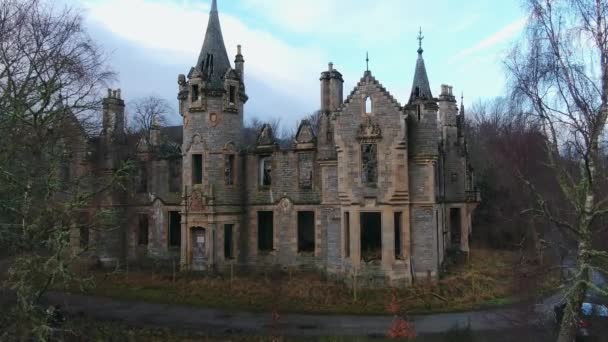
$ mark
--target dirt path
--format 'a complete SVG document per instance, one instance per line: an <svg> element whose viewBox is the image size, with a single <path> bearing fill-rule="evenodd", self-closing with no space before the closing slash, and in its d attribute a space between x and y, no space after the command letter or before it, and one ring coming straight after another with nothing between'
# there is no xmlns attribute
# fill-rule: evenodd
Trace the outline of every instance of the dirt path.
<svg viewBox="0 0 608 342"><path fill-rule="evenodd" d="M50 293L46 298L49 304L60 304L66 312L76 315L85 315L93 319L119 321L135 327L162 327L191 332L202 332L215 335L240 334L251 335L264 335L269 333L272 321L270 313L233 312L220 310L117 300L106 298L59 293ZM279 317L279 331L286 336L385 336L394 318L385 316L333 316L286 314ZM470 324L473 331L493 331L513 328L511 317L515 318L519 313L509 310L488 311L444 314L412 317L418 334L427 334L442 333L455 328L465 328Z"/></svg>

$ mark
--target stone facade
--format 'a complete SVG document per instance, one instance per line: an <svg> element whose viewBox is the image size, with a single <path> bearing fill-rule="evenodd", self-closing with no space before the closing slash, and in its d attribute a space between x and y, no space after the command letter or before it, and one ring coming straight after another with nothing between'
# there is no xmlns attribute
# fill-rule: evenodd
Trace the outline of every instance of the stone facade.
<svg viewBox="0 0 608 342"><path fill-rule="evenodd" d="M343 98L343 77L331 64L321 75L320 125L316 128L304 120L290 149L280 149L271 127L266 125L261 129L253 146L245 143L244 108L247 101L244 72L244 58L239 47L233 68L227 56L221 31L216 1L213 1L206 37L197 63L188 74L178 76L178 102L184 126L152 129L150 139L136 140L124 134L124 103L119 92L111 91L104 102L104 132L90 144L102 152L92 163L92 168L106 173L116 169L120 161L129 158L137 161L140 168L131 192L109 195L97 201L96 208L109 207L120 208L128 218L113 236L99 237L108 248L99 248L99 257L105 260L179 260L182 269L201 271L221 271L233 266L257 270L268 267L290 267L318 270L346 280L356 273L371 284L407 285L419 278L438 277L447 250L468 251L472 212L480 200L474 186L464 133L464 106L459 110L451 87L443 85L438 99L432 96L420 47L410 99L403 107L368 70L347 98Z"/></svg>

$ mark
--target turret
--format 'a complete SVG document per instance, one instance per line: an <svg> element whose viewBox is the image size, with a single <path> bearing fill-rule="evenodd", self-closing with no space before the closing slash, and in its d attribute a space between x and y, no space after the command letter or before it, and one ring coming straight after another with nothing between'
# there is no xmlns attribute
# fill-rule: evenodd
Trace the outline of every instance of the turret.
<svg viewBox="0 0 608 342"><path fill-rule="evenodd" d="M433 98L423 56L422 41L424 38L422 35L422 29L418 38L419 42L418 57L416 65L414 79L411 91L409 103L411 104L417 101L433 100Z"/></svg>
<svg viewBox="0 0 608 342"><path fill-rule="evenodd" d="M125 103L121 96L121 90L119 89L113 90L108 88L107 97L102 100L103 117L102 128L102 135L107 136L115 136L124 135L125 131Z"/></svg>
<svg viewBox="0 0 608 342"><path fill-rule="evenodd" d="M442 102L448 108L451 100L449 96L449 88L445 88L445 92L443 100L439 100L433 97L423 57L422 41L424 38L421 30L418 37L419 43L418 54L409 102L404 108L409 117L408 128L410 135L411 147L408 152L412 155L416 155L433 156L437 155L437 141L441 125L438 124L438 102ZM437 136L437 140L429 138Z"/></svg>
<svg viewBox="0 0 608 342"><path fill-rule="evenodd" d="M416 64L414 77L409 101L406 109L410 110L410 115L418 121L422 121L426 117L433 121L437 121L436 114L438 108L437 104L437 100L433 97L423 57L422 41L424 38L422 35L422 30L421 30L418 38L419 42L418 57Z"/></svg>
<svg viewBox="0 0 608 342"><path fill-rule="evenodd" d="M238 182L239 151L242 146L243 134L243 110L247 99L244 82L244 60L240 46L238 46L234 69L229 59L222 33L217 1L213 0L203 44L196 62L187 75L178 76L180 112L183 118L182 172L183 188L188 192L196 191L207 199L209 205L216 204L240 205L240 194L241 188L235 186ZM223 194L222 198L213 199L213 190ZM232 174L229 182L226 177L218 177L226 173Z"/></svg>

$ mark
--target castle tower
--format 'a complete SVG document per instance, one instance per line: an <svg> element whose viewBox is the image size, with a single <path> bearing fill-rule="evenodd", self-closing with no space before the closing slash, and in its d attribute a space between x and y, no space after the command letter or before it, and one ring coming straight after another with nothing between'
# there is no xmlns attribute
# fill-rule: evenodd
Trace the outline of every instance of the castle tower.
<svg viewBox="0 0 608 342"><path fill-rule="evenodd" d="M437 156L437 141L428 137L437 136L437 113L439 109L438 103L438 99L433 97L423 56L422 42L423 38L421 29L418 39L419 41L418 58L416 64L414 77L410 96L408 104L404 108L410 119L408 126L410 133L410 141L412 138L415 142L409 150L410 155L415 155L432 158Z"/></svg>
<svg viewBox="0 0 608 342"><path fill-rule="evenodd" d="M215 246L221 245L223 225L216 224L217 219L232 226L238 231L240 207L242 203L239 168L240 163L239 150L242 144L243 118L243 108L247 99L244 83L244 59L239 46L235 62L236 68L232 68L224 43L220 22L217 1L213 0L205 37L196 65L192 68L187 76L183 75L178 76L180 112L183 118L183 172L184 200L182 214L182 239L181 250L182 264L188 265L196 270L206 270L224 257ZM221 219L216 215L224 215Z"/></svg>
<svg viewBox="0 0 608 342"><path fill-rule="evenodd" d="M443 259L443 251L440 239L442 235L441 217L442 213L441 207L438 203L440 192L440 172L441 166L438 146L440 140L438 122L439 100L433 97L423 56L422 42L424 38L421 31L418 38L419 42L418 54L409 102L404 109L408 119L408 160L410 197L410 221L412 240L412 247L413 273L418 279L428 273L434 277L438 275L440 265ZM438 252L427 257L423 256L425 247ZM419 184L425 184L424 188Z"/></svg>

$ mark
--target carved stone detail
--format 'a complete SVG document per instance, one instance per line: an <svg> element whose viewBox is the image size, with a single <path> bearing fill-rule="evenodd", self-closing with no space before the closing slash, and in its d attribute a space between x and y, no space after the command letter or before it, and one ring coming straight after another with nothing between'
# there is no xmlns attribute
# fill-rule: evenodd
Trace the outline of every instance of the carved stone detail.
<svg viewBox="0 0 608 342"><path fill-rule="evenodd" d="M373 121L372 116L366 116L363 121L359 128L358 135L357 135L359 139L377 139L381 138L381 130L380 125Z"/></svg>
<svg viewBox="0 0 608 342"><path fill-rule="evenodd" d="M264 124L259 133L257 139L257 145L259 146L263 146L274 145L275 141L274 133L273 132L272 127L268 124Z"/></svg>

